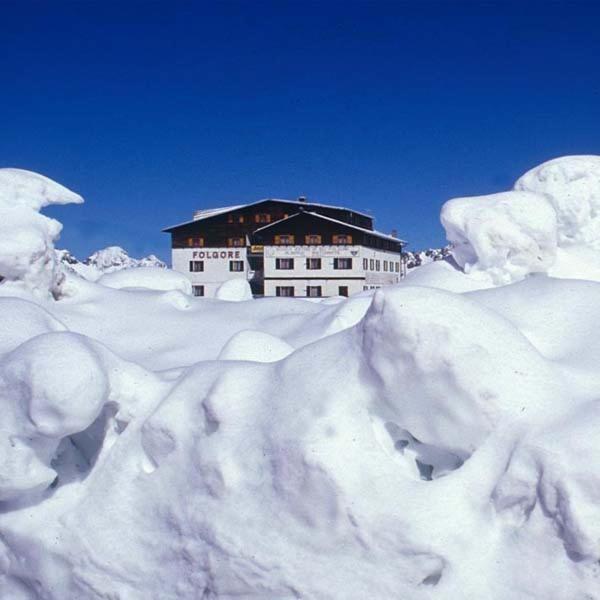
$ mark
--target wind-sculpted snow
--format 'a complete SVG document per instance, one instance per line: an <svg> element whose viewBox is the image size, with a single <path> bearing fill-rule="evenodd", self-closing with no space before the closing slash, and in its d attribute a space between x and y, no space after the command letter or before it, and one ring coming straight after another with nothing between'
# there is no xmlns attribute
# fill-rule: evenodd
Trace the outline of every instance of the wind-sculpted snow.
<svg viewBox="0 0 600 600"><path fill-rule="evenodd" d="M549 200L557 215L559 245L569 245L576 244L590 244L600 249L600 156L567 156L548 161L524 174L515 184L515 189L532 192L543 196Z"/></svg>
<svg viewBox="0 0 600 600"><path fill-rule="evenodd" d="M600 493L599 344L600 283L527 274L533 246L546 251L545 239L522 198L555 212L546 197L520 191L518 203L496 197L480 213L507 225L507 232L454 209L450 220L476 242L478 267L466 274L455 261L438 261L418 269L399 285L343 299L266 298L247 301L197 298L176 289L161 289L164 271L154 284L108 287L67 273L58 301L0 285L0 597L15 600L170 600L216 598L387 600L392 598L456 600L524 598L547 600L597 598L600 584ZM493 258L489 272L482 268L481 249ZM520 252L503 256L502 239ZM507 275L523 281L495 287ZM469 222L486 229L474 235ZM470 198L466 212L478 211Z"/></svg>
<svg viewBox="0 0 600 600"><path fill-rule="evenodd" d="M521 280L531 274L541 272L560 278L589 279L600 281L600 270L596 254L600 246L600 156L566 156L549 161L529 171L516 182L514 190L492 195L449 200L442 208L441 220L452 247L452 254L459 267L467 274L476 286L502 285Z"/></svg>
<svg viewBox="0 0 600 600"><path fill-rule="evenodd" d="M447 202L442 209L441 220L453 248L452 253L456 261L466 272L490 278L494 284L500 285L519 280L530 273L547 271L554 263L557 246L557 228L556 215L550 203L543 197L527 192L507 192L482 197L458 198Z"/></svg>
<svg viewBox="0 0 600 600"><path fill-rule="evenodd" d="M59 295L62 273L55 255L53 243L59 236L62 226L58 221L39 214L40 208L53 204L80 203L84 201L81 197L55 182L37 174L22 169L0 169L0 281L5 286L13 287L16 293L20 290L27 290L39 296Z"/></svg>

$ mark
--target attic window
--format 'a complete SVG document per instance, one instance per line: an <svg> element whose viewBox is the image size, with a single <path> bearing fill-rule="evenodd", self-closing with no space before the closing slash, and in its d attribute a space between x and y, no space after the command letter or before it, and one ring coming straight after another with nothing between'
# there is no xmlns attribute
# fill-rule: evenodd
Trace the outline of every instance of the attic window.
<svg viewBox="0 0 600 600"><path fill-rule="evenodd" d="M270 223L271 221L271 215L267 213L260 213L255 215L255 222L258 223Z"/></svg>

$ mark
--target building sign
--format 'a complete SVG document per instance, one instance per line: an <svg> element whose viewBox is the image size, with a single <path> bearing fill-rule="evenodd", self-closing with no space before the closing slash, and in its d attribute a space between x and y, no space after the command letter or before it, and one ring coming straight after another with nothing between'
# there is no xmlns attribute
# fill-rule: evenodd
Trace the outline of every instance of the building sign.
<svg viewBox="0 0 600 600"><path fill-rule="evenodd" d="M193 251L192 258L197 259L240 259L240 250L231 250L227 251L223 250L217 251L219 250L212 251L206 250L204 251Z"/></svg>
<svg viewBox="0 0 600 600"><path fill-rule="evenodd" d="M259 254L263 253L264 249L264 246L262 245L252 245L251 248L251 253L255 254Z"/></svg>

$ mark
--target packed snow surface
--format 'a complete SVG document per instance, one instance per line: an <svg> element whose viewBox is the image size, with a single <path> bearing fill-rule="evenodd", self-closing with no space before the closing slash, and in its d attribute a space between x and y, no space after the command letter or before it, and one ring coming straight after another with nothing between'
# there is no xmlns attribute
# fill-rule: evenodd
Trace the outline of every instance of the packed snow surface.
<svg viewBox="0 0 600 600"><path fill-rule="evenodd" d="M138 267L119 270L106 273L97 280L99 284L115 289L134 288L160 290L164 291L175 290L191 295L192 287L191 282L184 275L174 271L155 267Z"/></svg>
<svg viewBox="0 0 600 600"><path fill-rule="evenodd" d="M578 600L600 598L600 264L588 235L565 244L555 201L540 189L521 189L489 197L452 200L441 217L455 245L454 256L414 269L401 284L343 299L249 298L243 286L231 285L224 299L195 298L173 283L177 275L165 269L131 268L104 275L94 283L65 268L58 299L3 281L0 290L0 596L12 600L163 600L211 598L305 599Z"/></svg>

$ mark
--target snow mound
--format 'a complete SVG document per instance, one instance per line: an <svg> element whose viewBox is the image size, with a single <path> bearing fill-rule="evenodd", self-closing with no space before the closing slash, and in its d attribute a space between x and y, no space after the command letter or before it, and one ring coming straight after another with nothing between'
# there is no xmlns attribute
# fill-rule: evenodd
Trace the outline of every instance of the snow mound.
<svg viewBox="0 0 600 600"><path fill-rule="evenodd" d="M20 169L0 169L0 281L6 286L28 291L38 296L59 295L63 276L55 255L53 243L59 236L62 227L59 222L39 214L40 209L51 204L82 203L84 199L66 188L41 175Z"/></svg>
<svg viewBox="0 0 600 600"><path fill-rule="evenodd" d="M59 302L40 296L25 301L3 283L0 292L0 598L35 600L266 598L459 600L523 598L550 600L598 597L600 551L600 403L600 282L557 279L546 274L573 268L575 256L593 262L593 245L557 243L557 213L551 200L539 192L521 190L487 197L454 200L445 205L443 218L456 243L456 259L447 256L414 270L401 284L347 299L265 298L254 302L195 301L170 270L139 267L103 274L100 285L67 272ZM241 285L229 291L238 300L246 293Z"/></svg>
<svg viewBox="0 0 600 600"><path fill-rule="evenodd" d="M95 420L108 397L108 381L94 352L82 337L67 333L50 333L33 338L5 357L0 367L0 397L2 401L0 444L3 450L0 454L0 500L15 499L22 495L47 488L57 475L50 463L62 438L85 429Z"/></svg>
<svg viewBox="0 0 600 600"><path fill-rule="evenodd" d="M221 360L237 360L261 362L272 362L280 360L284 358L294 351L294 348L284 341L279 338L259 331L245 330L233 336L222 349L218 358Z"/></svg>
<svg viewBox="0 0 600 600"><path fill-rule="evenodd" d="M192 289L189 279L180 273L170 270L153 267L135 267L137 268L124 269L106 273L99 278L97 283L104 286L115 289L145 289L161 291L166 291L177 290L186 294L191 295Z"/></svg>
<svg viewBox="0 0 600 600"><path fill-rule="evenodd" d="M557 229L556 214L549 202L543 197L530 192L506 192L480 197L458 198L445 202L440 216L448 239L452 243L454 260L464 269L465 273L491 279L494 284L499 285L519 280L530 273L547 271L554 263L557 247Z"/></svg>
<svg viewBox="0 0 600 600"><path fill-rule="evenodd" d="M250 284L244 279L233 279L225 282L217 289L215 298L222 300L236 302L245 301L253 299Z"/></svg>
<svg viewBox="0 0 600 600"><path fill-rule="evenodd" d="M520 417L543 411L549 398L561 390L561 382L526 338L509 323L471 300L445 291L407 286L384 292L378 291L364 320L364 350L369 364L383 385L379 409L384 418L424 443L433 445L462 461L471 455L505 416Z"/></svg>
<svg viewBox="0 0 600 600"><path fill-rule="evenodd" d="M52 332L63 331L67 328L46 310L34 303L21 299L9 297L0 297L0 355L13 350L28 340L42 334Z"/></svg>
<svg viewBox="0 0 600 600"><path fill-rule="evenodd" d="M543 196L552 204L557 216L559 245L564 246L575 244L589 244L600 249L600 156L565 156L548 161L524 174L515 184L515 190L533 192Z"/></svg>

